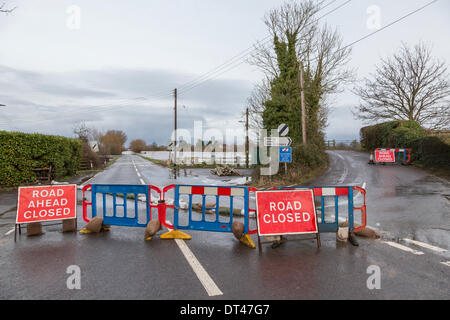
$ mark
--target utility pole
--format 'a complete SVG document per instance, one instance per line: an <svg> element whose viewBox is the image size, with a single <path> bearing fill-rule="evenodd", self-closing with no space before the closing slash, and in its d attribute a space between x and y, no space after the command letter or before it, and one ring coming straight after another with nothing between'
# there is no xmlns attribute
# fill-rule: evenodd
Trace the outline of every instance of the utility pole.
<svg viewBox="0 0 450 320"><path fill-rule="evenodd" d="M249 168L249 145L248 128L248 121L249 111L247 106L246 111L246 139L245 144L246 162L246 168Z"/></svg>
<svg viewBox="0 0 450 320"><path fill-rule="evenodd" d="M174 91L174 164L176 168L177 161L176 163L177 147L177 88L175 88Z"/></svg>
<svg viewBox="0 0 450 320"><path fill-rule="evenodd" d="M302 139L303 145L306 145L306 110L304 92L304 77L303 64L304 63L300 62L299 67L300 68L299 73L301 92L301 113L302 133Z"/></svg>

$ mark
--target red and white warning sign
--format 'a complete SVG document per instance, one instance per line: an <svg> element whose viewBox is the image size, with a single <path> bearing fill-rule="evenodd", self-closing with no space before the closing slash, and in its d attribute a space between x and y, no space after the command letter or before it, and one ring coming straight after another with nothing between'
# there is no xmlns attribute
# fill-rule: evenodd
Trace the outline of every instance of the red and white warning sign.
<svg viewBox="0 0 450 320"><path fill-rule="evenodd" d="M317 233L318 229L315 211L313 190L309 189L302 190L261 191L256 192L256 207L257 213L258 235L263 236L283 235L292 234L298 234Z"/></svg>
<svg viewBox="0 0 450 320"><path fill-rule="evenodd" d="M20 187L18 193L18 203L16 219L16 224L47 221L67 219L72 219L76 218L76 201L77 192L76 185L60 185L58 186L44 186Z"/></svg>
<svg viewBox="0 0 450 320"><path fill-rule="evenodd" d="M395 162L395 151L393 150L389 150L375 150L375 161L378 162Z"/></svg>

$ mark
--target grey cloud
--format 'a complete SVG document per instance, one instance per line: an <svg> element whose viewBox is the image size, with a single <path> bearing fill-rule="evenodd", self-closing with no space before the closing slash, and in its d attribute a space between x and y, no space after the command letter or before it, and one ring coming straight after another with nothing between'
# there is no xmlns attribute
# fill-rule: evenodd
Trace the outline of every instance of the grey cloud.
<svg viewBox="0 0 450 320"><path fill-rule="evenodd" d="M77 122L84 121L90 126L105 131L109 129L119 129L127 133L130 141L137 138L142 138L148 142L167 143L173 128L173 99L169 88L192 79L193 75L160 70L111 69L60 73L39 73L31 71L19 70L0 66L0 84L4 89L0 94L0 102L8 106L0 108L0 129L57 134L73 136L73 127ZM250 82L220 79L207 82L204 86L196 88L184 96L179 97L178 127L192 130L195 121L203 121L204 129L208 128L208 119L217 125L240 115L245 107L244 103L251 89ZM168 94L154 101L152 93L164 90Z"/></svg>
<svg viewBox="0 0 450 320"><path fill-rule="evenodd" d="M4 87L8 87L13 89L14 85L36 92L43 94L49 94L55 96L71 97L74 96L86 98L87 97L112 97L116 95L114 93L101 90L94 90L88 87L83 87L78 84L80 83L67 74L63 73L47 73L43 74L35 72L10 68L4 66L0 66L0 84Z"/></svg>

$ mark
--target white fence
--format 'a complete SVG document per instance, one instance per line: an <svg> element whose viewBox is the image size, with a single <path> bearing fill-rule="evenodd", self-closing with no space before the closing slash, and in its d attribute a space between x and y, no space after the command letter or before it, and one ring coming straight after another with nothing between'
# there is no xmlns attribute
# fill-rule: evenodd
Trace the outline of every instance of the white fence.
<svg viewBox="0 0 450 320"><path fill-rule="evenodd" d="M220 164L237 165L244 166L246 163L245 152L177 152L177 164L183 164L187 165L192 164L199 164L203 163L212 164ZM144 151L140 153L147 157L154 159L167 161L169 158L173 163L174 153L169 151ZM249 163L251 163L251 156L249 156Z"/></svg>

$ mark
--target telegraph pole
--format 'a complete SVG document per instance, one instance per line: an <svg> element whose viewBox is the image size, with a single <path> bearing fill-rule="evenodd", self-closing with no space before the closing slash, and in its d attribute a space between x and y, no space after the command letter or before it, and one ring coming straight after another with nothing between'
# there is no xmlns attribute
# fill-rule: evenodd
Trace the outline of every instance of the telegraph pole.
<svg viewBox="0 0 450 320"><path fill-rule="evenodd" d="M299 67L300 68L299 73L301 92L301 113L302 133L302 141L305 146L306 144L306 110L304 92L304 77L303 64L301 61Z"/></svg>
<svg viewBox="0 0 450 320"><path fill-rule="evenodd" d="M248 121L249 111L247 106L246 111L246 139L245 144L246 162L246 168L249 168L249 145L248 128Z"/></svg>
<svg viewBox="0 0 450 320"><path fill-rule="evenodd" d="M177 147L177 88L175 88L174 91L174 164L176 167L177 161L176 163Z"/></svg>

